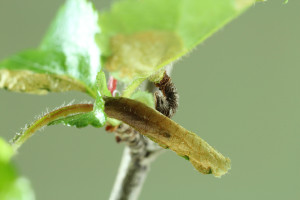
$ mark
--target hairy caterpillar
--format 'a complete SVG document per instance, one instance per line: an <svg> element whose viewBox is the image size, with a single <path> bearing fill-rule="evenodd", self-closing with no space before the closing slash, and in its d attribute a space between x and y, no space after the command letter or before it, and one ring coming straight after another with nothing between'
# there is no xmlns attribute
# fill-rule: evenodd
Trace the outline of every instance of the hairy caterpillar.
<svg viewBox="0 0 300 200"><path fill-rule="evenodd" d="M157 86L161 92L155 92L155 109L164 115L170 118L174 115L177 110L178 106L179 94L178 96L177 90L174 84L169 76L168 76L165 71L163 78L160 82L155 84L156 88Z"/></svg>

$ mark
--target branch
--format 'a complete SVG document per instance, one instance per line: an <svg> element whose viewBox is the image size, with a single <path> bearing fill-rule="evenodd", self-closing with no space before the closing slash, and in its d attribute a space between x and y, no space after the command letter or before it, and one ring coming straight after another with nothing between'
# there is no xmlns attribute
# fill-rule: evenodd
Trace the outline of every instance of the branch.
<svg viewBox="0 0 300 200"><path fill-rule="evenodd" d="M157 145L148 139L144 137L136 131L131 127L126 124L121 124L116 131L117 141L122 141L128 143L124 150L122 159L114 187L111 193L110 200L132 200L137 199L139 195L148 172L150 167L151 162L157 157L157 155L161 152L162 148L157 148Z"/></svg>

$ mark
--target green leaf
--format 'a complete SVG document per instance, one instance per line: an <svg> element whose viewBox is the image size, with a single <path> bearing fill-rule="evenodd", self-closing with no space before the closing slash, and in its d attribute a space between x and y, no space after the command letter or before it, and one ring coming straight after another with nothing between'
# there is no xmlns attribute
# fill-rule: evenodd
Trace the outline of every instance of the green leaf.
<svg viewBox="0 0 300 200"><path fill-rule="evenodd" d="M108 89L105 75L103 71L99 71L101 72L98 72L97 78L97 82L98 92L99 90L102 95L111 97L112 96L110 91Z"/></svg>
<svg viewBox="0 0 300 200"><path fill-rule="evenodd" d="M80 128L85 127L89 125L91 125L97 128L101 127L105 124L101 124L100 122L95 116L93 112L89 112L89 113L78 114L64 118L56 120L48 124L48 126L53 125L61 124L69 126L75 126L76 128Z"/></svg>
<svg viewBox="0 0 300 200"><path fill-rule="evenodd" d="M102 93L106 94L107 96L111 96L111 94L109 90L107 89L106 84L105 78L105 76L103 72L99 72L97 78L97 94L93 109L93 112L94 116L98 119L100 124L102 124L103 127L106 122L107 118L107 117L104 111L105 102L104 102Z"/></svg>
<svg viewBox="0 0 300 200"><path fill-rule="evenodd" d="M10 162L10 160L13 154L13 151L9 144L7 144L1 137L0 140L0 199L3 200L10 200L14 199L23 200L34 200L34 194L31 188L29 181L24 178L18 176L16 171L15 169Z"/></svg>
<svg viewBox="0 0 300 200"><path fill-rule="evenodd" d="M86 113L82 113L73 115L58 119L49 123L48 126L51 125L63 124L69 126L75 126L76 128L80 128L85 127L89 125L91 125L97 128L102 127L105 125L107 118L104 112L104 101L101 94L105 95L106 96L111 96L111 94L107 87L106 82L106 80L104 72L100 71L97 76L97 94L95 102L93 107L93 111Z"/></svg>
<svg viewBox="0 0 300 200"><path fill-rule="evenodd" d="M8 143L6 143L1 137L0 139L0 162L4 163L8 163L11 158L13 155L13 150Z"/></svg>
<svg viewBox="0 0 300 200"><path fill-rule="evenodd" d="M101 14L99 21L102 32L98 37L99 44L101 47L105 56L106 64L105 66L108 71L112 72L115 77L124 81L132 81L138 78L147 77L163 67L184 55L239 14L248 7L256 2L256 0L216 0L212 1L206 0L139 0L122 0L113 4L110 11L106 11Z"/></svg>
<svg viewBox="0 0 300 200"><path fill-rule="evenodd" d="M97 45L95 39L95 35L99 33L100 29L98 25L98 15L91 3L84 0L68 0L64 6L59 11L46 36L38 49L26 51L13 56L5 60L0 63L0 88L5 88L9 90L41 94L47 93L49 91L60 91L77 90L89 93L91 96L95 97L95 85L97 72L101 70L100 59L100 50Z"/></svg>
<svg viewBox="0 0 300 200"><path fill-rule="evenodd" d="M38 119L29 125L24 128L21 132L16 134L12 141L12 145L15 150L17 149L38 130L45 126L50 125L62 124L70 126L76 126L77 128L84 127L90 124L95 127L101 127L105 125L107 118L104 112L104 105L105 103L102 97L102 93L111 96L110 92L107 88L105 77L104 73L100 71L97 77L97 82L96 86L97 90L96 95L96 99L94 104L77 104L65 106L48 113Z"/></svg>
<svg viewBox="0 0 300 200"><path fill-rule="evenodd" d="M138 91L132 95L131 98L132 99L136 100L143 103L152 108L154 108L154 98L152 94L148 92L142 91Z"/></svg>

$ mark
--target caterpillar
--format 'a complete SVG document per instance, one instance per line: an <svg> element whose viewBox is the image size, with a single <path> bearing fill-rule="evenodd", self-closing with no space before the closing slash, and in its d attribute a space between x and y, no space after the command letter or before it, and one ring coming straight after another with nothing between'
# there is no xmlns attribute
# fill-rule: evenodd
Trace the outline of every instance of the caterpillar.
<svg viewBox="0 0 300 200"><path fill-rule="evenodd" d="M154 93L155 99L155 109L164 115L170 118L174 115L177 110L178 106L179 96L176 88L170 77L168 76L166 72L165 71L163 77L160 82L155 84L155 86L159 88L160 92L158 91Z"/></svg>

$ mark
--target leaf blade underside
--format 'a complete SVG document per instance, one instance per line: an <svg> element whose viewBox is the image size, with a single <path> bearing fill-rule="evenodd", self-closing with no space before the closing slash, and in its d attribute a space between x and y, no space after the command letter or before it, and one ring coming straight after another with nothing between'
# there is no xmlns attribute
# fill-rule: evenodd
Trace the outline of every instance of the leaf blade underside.
<svg viewBox="0 0 300 200"><path fill-rule="evenodd" d="M190 51L196 46L227 23L234 18L251 5L255 3L255 0L216 0L212 1L202 0L167 0L163 1L157 0L122 0L113 4L110 10L100 13L99 23L102 31L98 36L98 42L103 52L105 62L105 67L108 71L112 72L115 77L126 82L131 82L142 77L146 78L168 64L176 60Z"/></svg>
<svg viewBox="0 0 300 200"><path fill-rule="evenodd" d="M98 14L94 9L91 3L84 0L68 0L64 6L59 11L56 17L39 48L32 50L28 50L12 56L0 62L0 88L4 88L12 91L25 92L39 94L45 94L50 91L56 92L63 91L76 90L87 93L94 97L96 96L95 85L97 72L101 70L100 57L101 52L95 40L95 35L99 33L100 29L98 25ZM19 75L25 72L26 76ZM42 78L38 78L40 74Z"/></svg>

